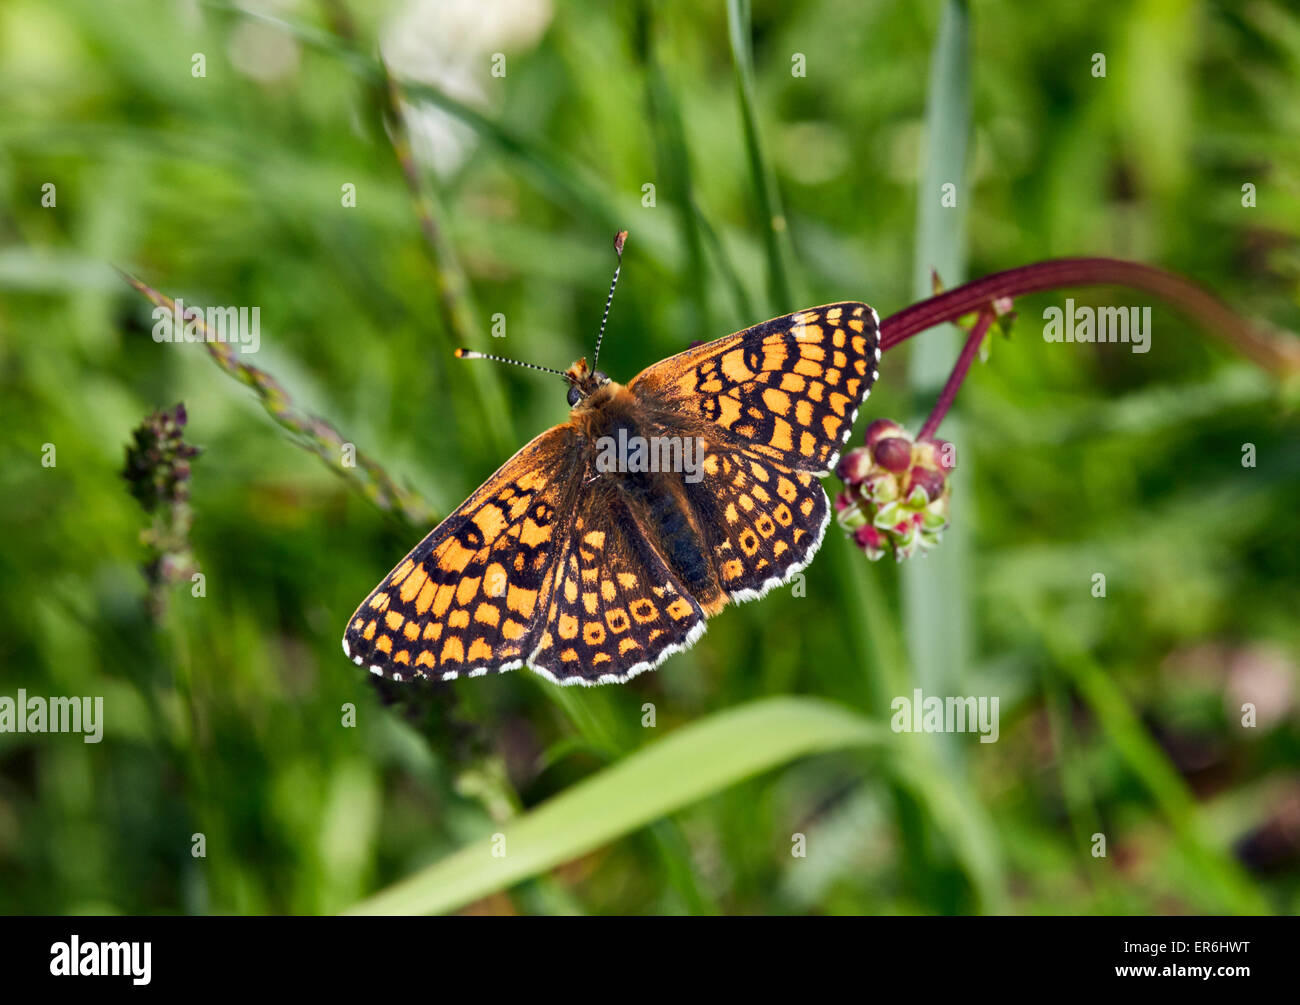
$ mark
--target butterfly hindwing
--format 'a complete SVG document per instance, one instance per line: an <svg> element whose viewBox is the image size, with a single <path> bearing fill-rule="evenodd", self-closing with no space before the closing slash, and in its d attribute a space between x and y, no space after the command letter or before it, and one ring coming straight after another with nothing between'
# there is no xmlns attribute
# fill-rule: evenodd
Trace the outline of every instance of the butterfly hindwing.
<svg viewBox="0 0 1300 1005"><path fill-rule="evenodd" d="M705 538L706 552L712 556L718 585L734 602L755 599L791 577L809 563L820 545L830 518L830 504L818 478L808 472L792 470L754 452L721 443L706 444L701 481L683 484Z"/></svg>
<svg viewBox="0 0 1300 1005"><path fill-rule="evenodd" d="M848 438L860 406L877 377L880 345L878 315L865 304L847 301L790 314L691 349L648 367L627 386L650 409L716 427L723 438L792 469L818 474L830 472Z"/></svg>
<svg viewBox="0 0 1300 1005"><path fill-rule="evenodd" d="M661 553L632 515L619 491L598 481L579 504L559 566L532 667L559 683L595 684L622 681L656 666L671 653L691 645L706 626L701 608L661 557Z"/></svg>
<svg viewBox="0 0 1300 1005"><path fill-rule="evenodd" d="M442 679L507 670L523 665L540 636L540 617L552 584L557 552L564 543L581 482L581 459L571 427L557 426L528 443L410 552L360 606L350 620L342 645L357 664L397 680L415 677Z"/></svg>

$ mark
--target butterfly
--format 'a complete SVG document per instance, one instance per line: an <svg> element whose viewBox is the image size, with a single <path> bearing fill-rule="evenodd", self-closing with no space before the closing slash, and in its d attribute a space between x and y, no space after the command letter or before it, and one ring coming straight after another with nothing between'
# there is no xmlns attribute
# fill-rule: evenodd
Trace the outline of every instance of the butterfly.
<svg viewBox="0 0 1300 1005"><path fill-rule="evenodd" d="M412 550L360 605L347 626L342 649L355 663L394 680L473 677L527 666L559 685L625 682L693 644L725 605L751 600L788 581L813 559L830 520L830 505L818 479L832 471L879 370L879 315L863 302L841 302L792 313L695 347L649 366L624 387L595 368L619 272L616 267L591 369L583 357L565 372L521 364L561 375L568 383L569 419L526 444ZM517 362L461 350L456 355ZM623 231L614 243L621 262Z"/></svg>

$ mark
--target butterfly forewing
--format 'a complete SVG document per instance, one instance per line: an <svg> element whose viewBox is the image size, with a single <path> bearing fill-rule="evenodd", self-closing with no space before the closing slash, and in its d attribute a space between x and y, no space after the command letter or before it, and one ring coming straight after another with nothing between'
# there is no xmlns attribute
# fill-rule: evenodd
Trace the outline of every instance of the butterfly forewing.
<svg viewBox="0 0 1300 1005"><path fill-rule="evenodd" d="M420 677L443 679L522 667L540 636L538 613L546 607L554 576L557 552L564 544L582 482L573 429L561 425L541 435L524 447L414 549L355 611L345 635L344 649L358 665L397 679Z"/></svg>
<svg viewBox="0 0 1300 1005"><path fill-rule="evenodd" d="M878 376L879 326L877 314L865 304L847 301L790 314L694 348L649 367L630 382L629 388L649 409L673 413L719 429L722 437L796 470L825 474L833 468L856 420L857 411Z"/></svg>

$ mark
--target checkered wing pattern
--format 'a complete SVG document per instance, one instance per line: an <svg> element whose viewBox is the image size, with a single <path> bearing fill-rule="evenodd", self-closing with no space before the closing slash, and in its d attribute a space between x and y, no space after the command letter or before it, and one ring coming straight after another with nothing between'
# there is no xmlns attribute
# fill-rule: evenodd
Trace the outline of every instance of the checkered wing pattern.
<svg viewBox="0 0 1300 1005"><path fill-rule="evenodd" d="M538 649L531 661L532 667L557 682L593 684L623 681L657 665L674 652L691 645L705 628L704 614L633 519L616 489L597 480L588 496L580 500L545 618Z"/></svg>
<svg viewBox="0 0 1300 1005"><path fill-rule="evenodd" d="M405 557L353 614L345 634L343 647L356 663L393 679L425 678L444 679L513 669L524 664L542 635L539 614L545 609L582 485L582 458L572 428L560 425L527 444Z"/></svg>
<svg viewBox="0 0 1300 1005"><path fill-rule="evenodd" d="M647 368L627 386L650 410L677 414L683 421L716 426L723 438L792 470L824 475L833 468L849 436L859 408L878 376L879 322L876 313L864 303L848 302L815 308L784 316L686 351Z"/></svg>
<svg viewBox="0 0 1300 1005"><path fill-rule="evenodd" d="M706 444L702 481L684 486L712 555L720 586L733 601L757 599L771 588L785 582L811 560L821 542L830 517L829 501L818 479L810 473L791 469L751 450L720 443Z"/></svg>

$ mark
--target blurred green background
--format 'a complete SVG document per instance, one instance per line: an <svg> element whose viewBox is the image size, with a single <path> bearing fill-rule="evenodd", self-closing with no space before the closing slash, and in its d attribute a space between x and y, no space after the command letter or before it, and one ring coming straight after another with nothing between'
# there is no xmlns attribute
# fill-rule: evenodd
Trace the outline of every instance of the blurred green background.
<svg viewBox="0 0 1300 1005"><path fill-rule="evenodd" d="M914 570L871 564L833 529L807 574L805 597L786 589L718 617L695 648L626 686L561 691L527 671L427 688L376 685L338 646L348 613L427 529L382 511L293 440L199 346L155 344L149 306L110 265L192 305L260 306L260 367L443 515L527 438L566 417L562 384L526 371L457 361L441 290L468 280L451 313L477 347L559 367L590 351L611 270L613 230L632 231L601 366L619 380L691 343L831 299L865 299L886 316L924 294L932 264L947 283L1057 255L1112 255L1155 263L1202 281L1243 314L1300 331L1300 16L1286 3L1106 2L1086 5L794 2L572 4L555 0L185 3L11 0L0 7L0 514L0 695L103 695L105 740L0 733L0 912L250 913L339 911L458 851L402 909L535 913L1296 913L1300 908L1299 451L1293 393L1175 312L1134 291L1071 291L1078 303L1153 305L1152 351L1043 343L1041 313L1067 293L1023 298L1016 330L975 367L942 434L958 442L960 468L946 543ZM161 623L144 613L144 515L121 480L124 444L148 412L184 400L200 455L192 474L193 543L207 595L177 587ZM918 427L959 344L951 326L888 354L861 424L883 415ZM889 699L919 686L934 694L1000 696L1001 739L889 734ZM784 695L804 696L715 758L665 756L667 739ZM380 50L402 86L418 177L442 240L432 249L385 125ZM485 841L503 830L539 865L498 881ZM885 728L883 742L834 742L816 725L823 714ZM509 830L549 797L572 799L531 830ZM957 207L936 213L938 179L958 185Z"/></svg>

